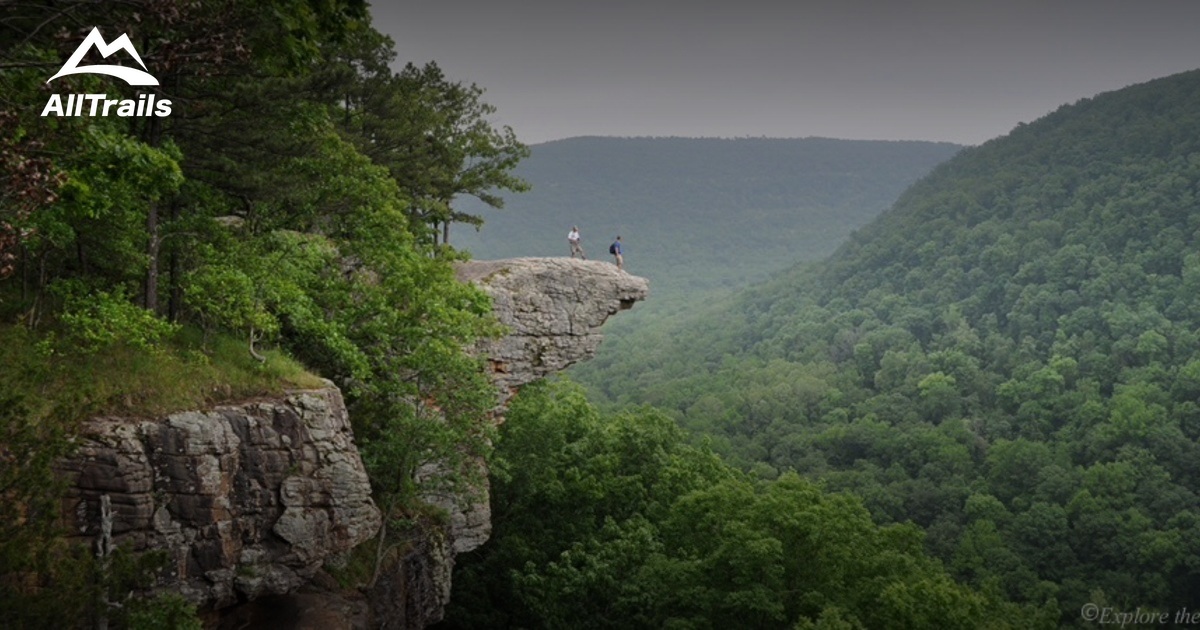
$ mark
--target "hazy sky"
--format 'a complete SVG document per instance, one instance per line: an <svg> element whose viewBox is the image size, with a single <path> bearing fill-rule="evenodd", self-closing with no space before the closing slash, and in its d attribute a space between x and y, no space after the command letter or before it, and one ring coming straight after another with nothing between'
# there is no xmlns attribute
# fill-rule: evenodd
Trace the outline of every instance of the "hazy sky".
<svg viewBox="0 0 1200 630"><path fill-rule="evenodd" d="M1200 0L737 0L590 0L375 0L372 11L377 29L394 37L401 62L437 61L450 78L486 88L484 100L499 108L494 123L511 126L526 144L580 135L831 137L853 139L921 139L977 144L1080 98L1200 67Z"/></svg>

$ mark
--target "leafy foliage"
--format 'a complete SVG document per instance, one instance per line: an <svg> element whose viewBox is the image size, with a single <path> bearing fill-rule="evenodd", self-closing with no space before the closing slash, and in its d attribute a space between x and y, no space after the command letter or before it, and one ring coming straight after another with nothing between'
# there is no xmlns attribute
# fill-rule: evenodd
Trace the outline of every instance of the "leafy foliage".
<svg viewBox="0 0 1200 630"><path fill-rule="evenodd" d="M51 291L61 299L63 304L58 317L66 346L75 352L93 352L109 350L118 345L126 345L145 350L151 351L166 337L177 331L178 327L129 302L120 287L115 292L99 291L87 291L81 281L65 281L51 286Z"/></svg>
<svg viewBox="0 0 1200 630"><path fill-rule="evenodd" d="M605 418L586 402L578 386L560 382L527 387L514 401L497 442L492 539L483 547L459 560L446 627L609 628L770 628L825 627L837 620L847 627L1050 627L1053 614L1003 603L991 595L956 584L938 562L923 554L920 530L912 525L876 526L858 498L829 494L792 473L772 482L752 482L707 450L686 445L681 432L670 419L650 408Z"/></svg>

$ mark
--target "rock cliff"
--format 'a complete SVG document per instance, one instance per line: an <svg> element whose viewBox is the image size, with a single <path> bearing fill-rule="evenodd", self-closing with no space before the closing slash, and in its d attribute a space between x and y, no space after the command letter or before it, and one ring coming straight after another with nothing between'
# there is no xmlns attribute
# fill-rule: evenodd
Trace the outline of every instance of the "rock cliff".
<svg viewBox="0 0 1200 630"><path fill-rule="evenodd" d="M494 316L509 330L503 337L480 344L474 352L487 359L498 391L498 422L508 400L521 386L593 357L603 338L599 328L611 316L648 297L648 280L617 270L614 265L604 262L557 258L520 258L491 261L472 261L459 264L457 271L459 280L474 283L492 297ZM490 535L491 525L487 488L479 488L467 495L426 495L425 500L446 510L450 516L449 551L442 540L418 547L397 568L397 574L381 581L371 600L414 603L396 611L391 618L400 621L386 627L422 628L440 620L449 596L454 554L467 552L481 546Z"/></svg>
<svg viewBox="0 0 1200 630"><path fill-rule="evenodd" d="M77 452L60 466L72 483L64 509L73 535L90 543L167 552L171 562L164 585L211 609L254 599L263 604L232 613L231 623L275 610L309 610L313 615L281 627L309 627L316 623L326 630L355 627L422 628L439 620L449 596L454 554L477 548L491 534L486 487L462 496L442 495L425 498L450 513L449 530L416 544L385 573L368 595L370 622L363 602L349 602L319 588L298 596L289 595L316 576L326 561L373 537L381 525L380 513L371 500L369 481L356 448L340 392L331 384L325 389L296 392L276 400L253 401L155 418L95 418L85 423ZM479 345L474 352L486 358L498 389L497 416L519 387L593 356L602 338L599 329L608 317L647 297L648 282L603 262L530 258L460 263L458 278L478 285L493 298L495 317L510 330L506 336Z"/></svg>
<svg viewBox="0 0 1200 630"><path fill-rule="evenodd" d="M371 499L369 481L355 445L340 391L331 384L325 389L295 392L281 399L221 406L205 411L189 411L153 419L94 418L83 425L78 452L60 466L73 482L65 508L72 535L111 546L124 545L133 551L162 550L170 557L164 585L207 607L219 607L265 595L288 593L307 581L328 559L370 539L380 526L380 514Z"/></svg>
<svg viewBox="0 0 1200 630"><path fill-rule="evenodd" d="M503 413L503 407L521 386L553 374L594 356L603 338L600 327L613 314L631 307L648 296L648 280L622 272L610 263L562 258L520 258L492 261L471 261L460 264L456 273L461 281L474 283L492 297L494 316L509 330L504 336L480 344L474 352L486 358L491 368L491 376L498 389L498 416ZM475 549L487 540L492 526L485 488L476 496L430 496L429 501L447 510L451 516L451 537L454 553L463 553Z"/></svg>

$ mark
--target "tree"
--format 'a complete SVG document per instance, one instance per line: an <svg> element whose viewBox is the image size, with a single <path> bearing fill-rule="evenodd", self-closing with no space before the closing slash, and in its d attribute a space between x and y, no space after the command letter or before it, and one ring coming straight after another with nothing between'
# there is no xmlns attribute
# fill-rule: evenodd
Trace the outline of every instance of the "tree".
<svg viewBox="0 0 1200 630"><path fill-rule="evenodd" d="M498 191L528 191L528 184L511 173L516 164L530 153L516 138L511 128L496 129L487 119L496 109L482 100L484 91L476 85L450 81L434 61L421 66L408 62L400 72L390 70L395 58L392 41L371 30L360 29L352 33L335 54L339 66L326 72L323 78L336 86L337 104L341 107L340 127L377 164L384 165L412 201L407 213L412 225L430 229L422 238L448 243L450 223L461 222L480 227L482 218L452 208L457 196L472 196L497 209L504 206Z"/></svg>

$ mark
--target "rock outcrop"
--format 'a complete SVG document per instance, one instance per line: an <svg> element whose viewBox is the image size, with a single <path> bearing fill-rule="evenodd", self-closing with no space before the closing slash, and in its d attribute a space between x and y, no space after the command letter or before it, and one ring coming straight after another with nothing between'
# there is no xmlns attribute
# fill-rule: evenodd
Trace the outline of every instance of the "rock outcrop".
<svg viewBox="0 0 1200 630"><path fill-rule="evenodd" d="M519 258L493 261L472 261L461 264L458 269L458 279L476 284L492 297L494 313L499 321L511 330L505 337L480 345L477 352L491 363L494 381L502 391L502 404L522 385L553 374L594 356L603 338L599 328L613 314L631 307L648 296L648 280L620 271L611 263L563 258Z"/></svg>
<svg viewBox="0 0 1200 630"><path fill-rule="evenodd" d="M295 392L283 398L183 412L156 419L96 418L83 425L79 450L61 466L73 482L65 508L73 536L120 545L135 551L162 550L170 559L163 585L206 607L222 607L243 599L290 592L308 580L327 560L371 538L381 525L380 513L371 500L369 480L355 445L340 391L331 384L327 388Z"/></svg>
<svg viewBox="0 0 1200 630"><path fill-rule="evenodd" d="M502 414L503 407L521 386L561 371L576 363L593 357L603 338L600 328L608 318L646 298L649 291L648 280L621 271L610 263L562 258L520 258L492 261L471 261L459 264L457 275L461 281L472 282L491 296L494 316L509 330L503 337L481 343L474 352L488 360L492 371L491 378L498 388L498 411ZM441 495L429 497L430 502L447 510L451 517L451 537L454 553L463 553L481 546L490 535L491 523L486 488L475 495Z"/></svg>
<svg viewBox="0 0 1200 630"><path fill-rule="evenodd" d="M491 261L462 262L456 270L459 280L474 283L492 297L494 315L509 331L503 337L482 343L474 351L488 360L498 392L497 415L502 414L504 406L520 387L593 357L603 338L599 328L609 317L648 297L648 280L622 272L610 263L560 258L523 258ZM492 531L487 487L463 494L430 494L424 500L445 509L450 518L448 551L445 541L424 541L382 578L371 596L373 610L378 616L388 606L384 628L423 628L440 620L448 600L454 554L470 551L485 543ZM423 474L437 474L435 470L425 470Z"/></svg>

